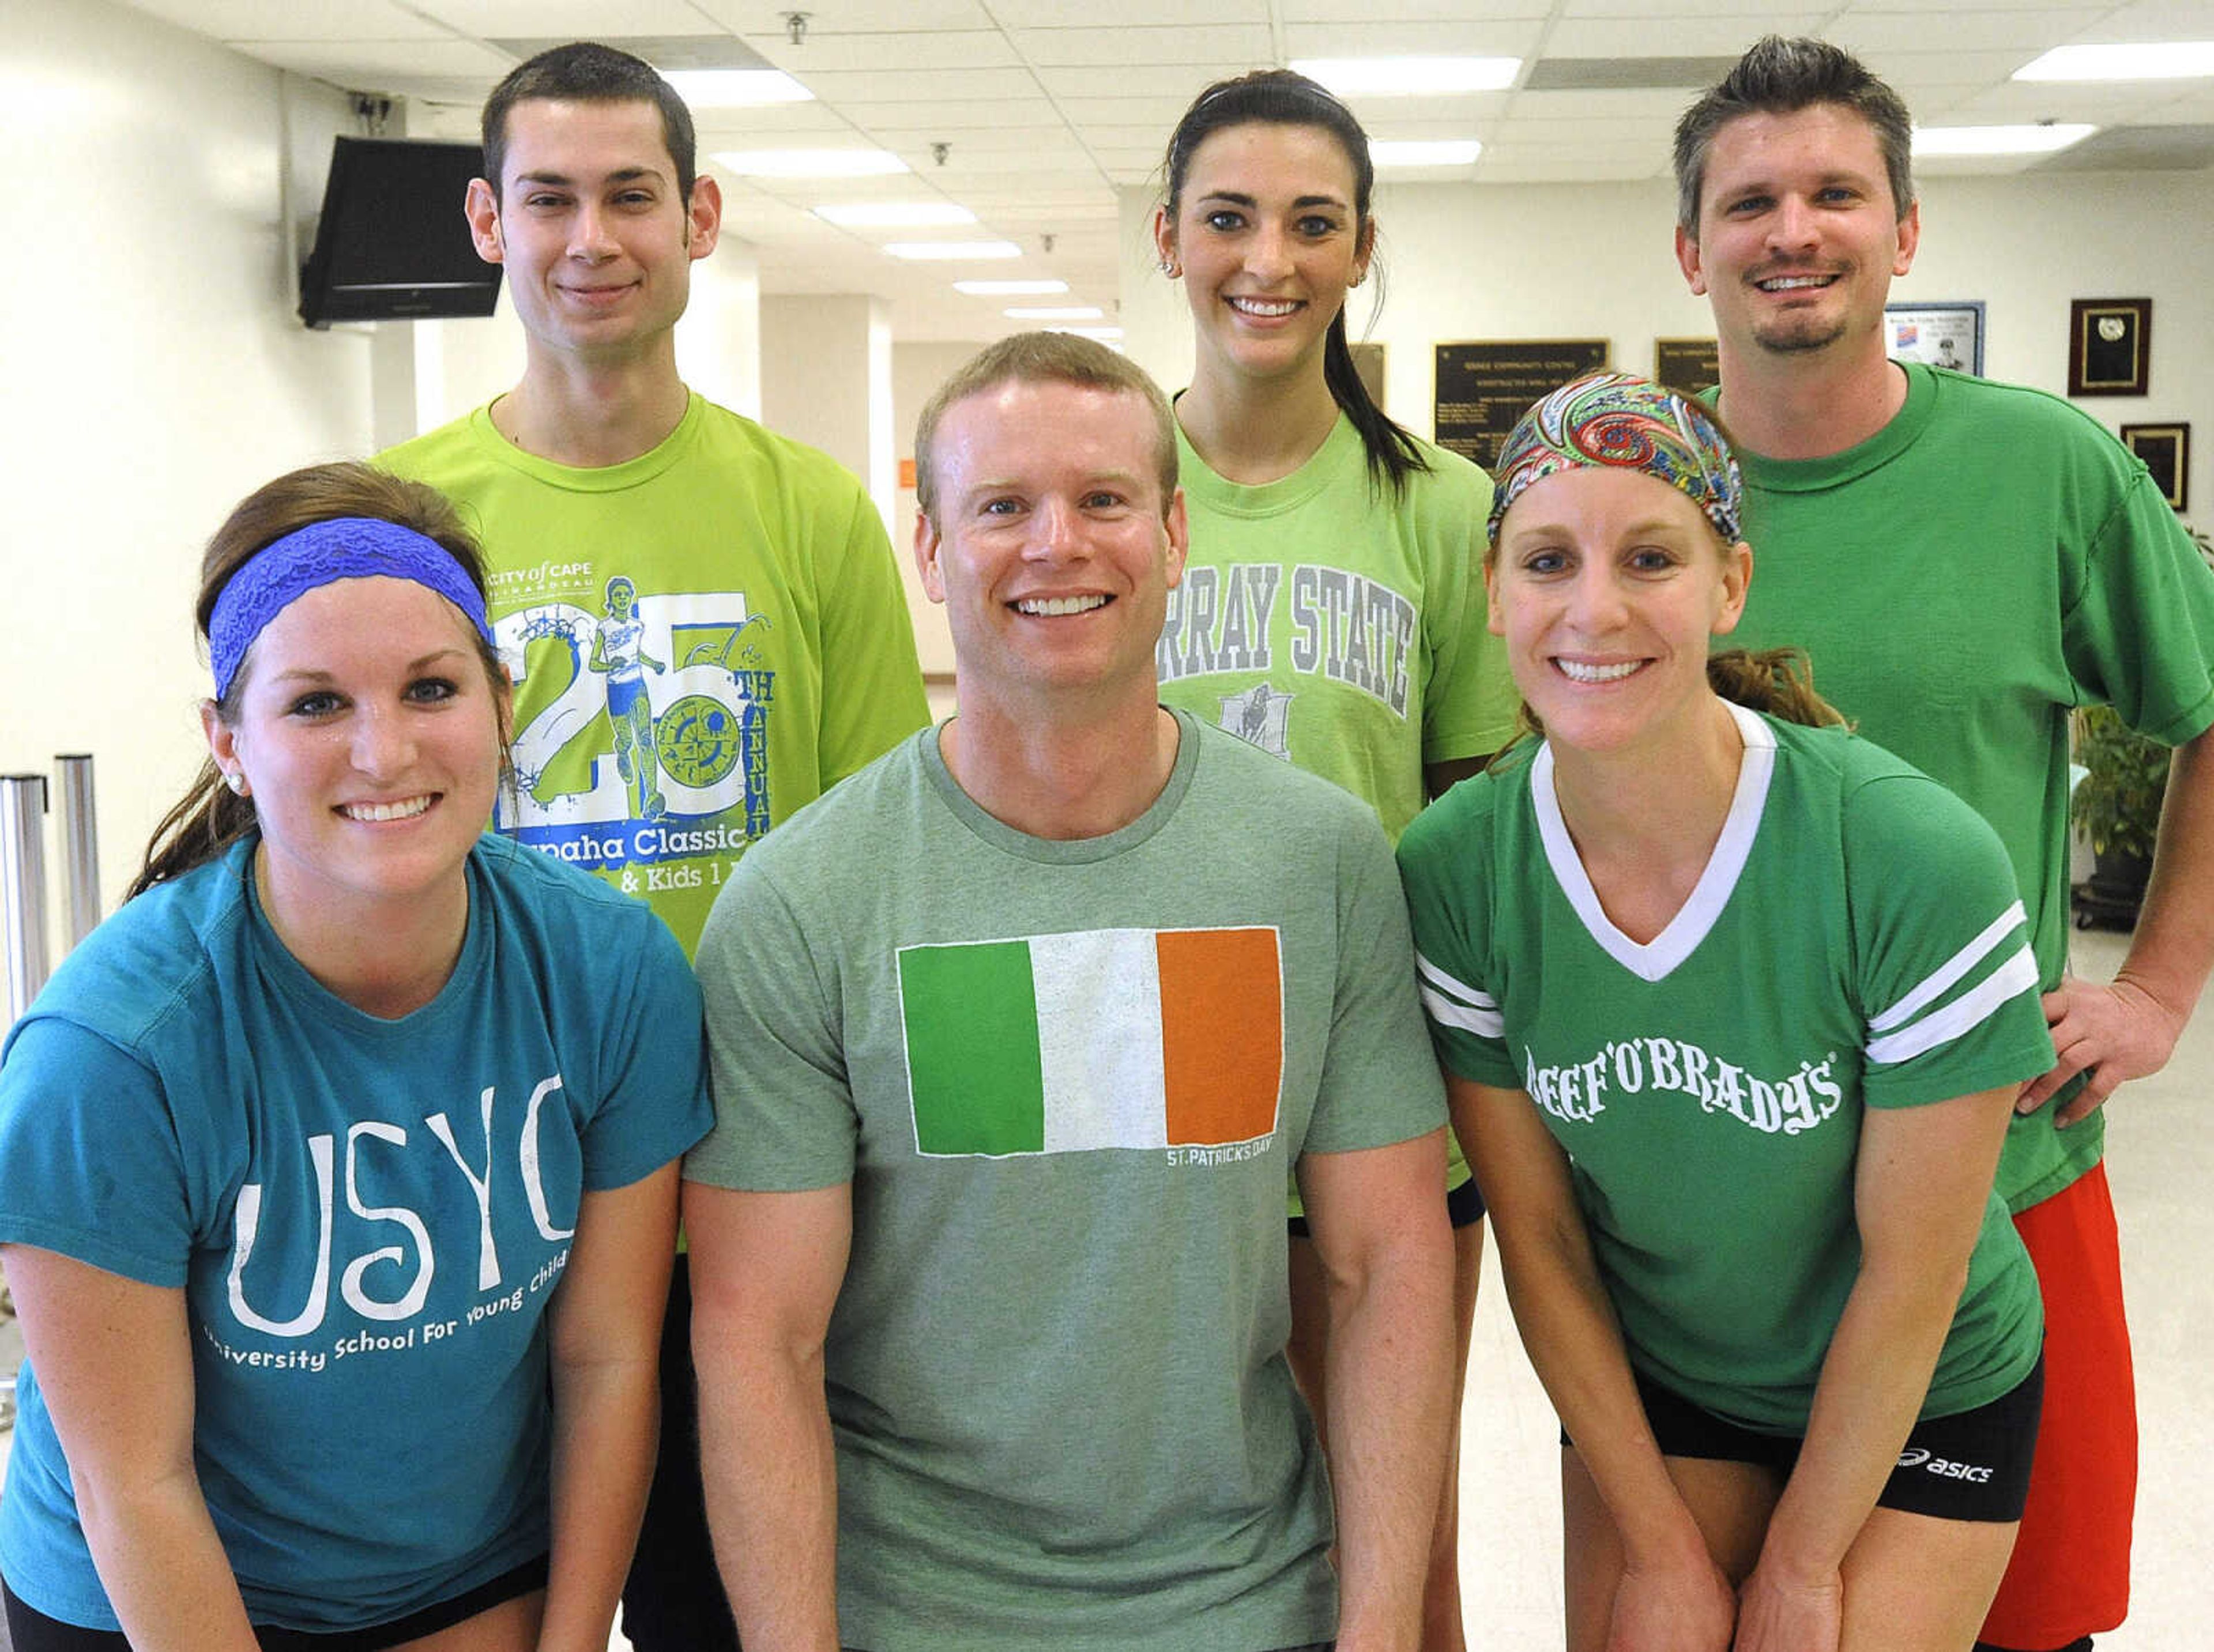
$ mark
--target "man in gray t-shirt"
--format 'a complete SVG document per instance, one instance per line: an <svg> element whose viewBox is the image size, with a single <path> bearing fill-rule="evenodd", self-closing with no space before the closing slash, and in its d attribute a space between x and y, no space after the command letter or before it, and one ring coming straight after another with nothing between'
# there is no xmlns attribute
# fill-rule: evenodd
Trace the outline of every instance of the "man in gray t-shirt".
<svg viewBox="0 0 2214 1652"><path fill-rule="evenodd" d="M830 792L748 855L712 912L697 958L708 1005L719 1126L686 1162L705 1474L716 1546L748 1652L842 1645L883 1652L997 1649L1413 1649L1448 1412L1452 1250L1441 1206L1443 1101L1416 1002L1399 882L1373 814L1338 789L1157 704L1153 651L1186 537L1169 410L1150 380L1113 352L1063 335L1026 335L987 350L939 391L918 431L917 565L954 633L960 712ZM1330 1426L1340 1472L1334 1494L1281 1352L1288 1326L1281 1188L1295 1168L1334 1290Z"/></svg>

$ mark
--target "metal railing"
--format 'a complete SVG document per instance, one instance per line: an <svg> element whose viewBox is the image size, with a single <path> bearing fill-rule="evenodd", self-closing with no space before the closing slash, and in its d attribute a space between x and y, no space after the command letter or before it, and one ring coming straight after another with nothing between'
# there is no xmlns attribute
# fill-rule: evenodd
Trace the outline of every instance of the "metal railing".
<svg viewBox="0 0 2214 1652"><path fill-rule="evenodd" d="M4 917L4 952L8 999L3 1027L21 1016L50 974L46 820L51 797L58 794L64 906L63 954L82 940L101 919L92 758L83 753L57 756L58 784L36 773L0 776L0 917Z"/></svg>

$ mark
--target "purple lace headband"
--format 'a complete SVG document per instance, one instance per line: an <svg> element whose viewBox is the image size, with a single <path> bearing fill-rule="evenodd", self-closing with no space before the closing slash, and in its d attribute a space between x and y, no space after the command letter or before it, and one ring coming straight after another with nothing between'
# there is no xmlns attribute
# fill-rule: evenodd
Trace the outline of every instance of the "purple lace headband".
<svg viewBox="0 0 2214 1652"><path fill-rule="evenodd" d="M1505 511L1524 491L1544 478L1569 469L1603 466L1642 471L1682 492L1703 512L1727 544L1741 540L1743 485L1738 464L1712 418L1700 404L1636 375L1606 371L1578 380L1549 393L1525 412L1503 444L1495 470L1495 494L1488 526L1490 542L1495 546Z"/></svg>
<svg viewBox="0 0 2214 1652"><path fill-rule="evenodd" d="M409 580L437 593L456 607L489 646L492 640L483 596L450 551L415 530L382 519L346 517L317 521L271 542L235 572L217 598L209 625L210 653L217 699L227 695L238 668L252 643L277 614L308 591L345 579L381 576Z"/></svg>

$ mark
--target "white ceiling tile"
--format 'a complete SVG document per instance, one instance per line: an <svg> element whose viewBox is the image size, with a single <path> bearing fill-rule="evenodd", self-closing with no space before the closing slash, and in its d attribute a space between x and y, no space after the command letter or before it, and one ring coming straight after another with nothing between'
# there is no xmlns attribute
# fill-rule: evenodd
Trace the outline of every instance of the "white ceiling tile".
<svg viewBox="0 0 2214 1652"><path fill-rule="evenodd" d="M782 35L748 34L745 42L772 63L814 88L813 76L828 73L881 72L1002 68L1016 65L1020 60L1003 34L986 31L902 31L882 33L810 35L804 46L792 46Z"/></svg>
<svg viewBox="0 0 2214 1652"><path fill-rule="evenodd" d="M2024 61L2073 36L2103 16L2112 8L2093 7L2064 10L1978 11L1946 16L1942 24L1942 45L1947 52L2007 52L2022 54ZM1927 51L1938 44L1929 14L1886 13L1856 10L1826 29L1826 37L1862 58L1877 52Z"/></svg>
<svg viewBox="0 0 2214 1652"><path fill-rule="evenodd" d="M1159 64L1145 65L1144 79L1149 88L1174 103L1171 122L1202 89L1215 80L1245 71L1254 65L1249 61L1226 60L1212 64ZM1069 68L1041 66L1035 71L1037 80L1057 101L1098 100L1109 87L1128 83L1134 77L1119 70L1129 65Z"/></svg>
<svg viewBox="0 0 2214 1652"><path fill-rule="evenodd" d="M1424 55L1496 56L1527 58L1536 52L1544 27L1537 20L1483 20L1456 18L1423 21L1350 20L1289 26L1284 32L1284 53L1287 59Z"/></svg>
<svg viewBox="0 0 2214 1652"><path fill-rule="evenodd" d="M1076 129L1086 143L1096 147L1127 149L1151 147L1157 151L1165 151L1170 127L1154 125L1114 125L1093 123L1079 123Z"/></svg>
<svg viewBox="0 0 2214 1652"><path fill-rule="evenodd" d="M890 70L858 71L789 71L820 99L841 107L849 103L933 105L942 110L963 108L971 101L1038 97L1040 80L1024 68L953 69L910 73Z"/></svg>
<svg viewBox="0 0 2214 1652"><path fill-rule="evenodd" d="M941 102L842 102L842 111L854 125L878 134L911 132L957 142L978 131L1067 125L1054 102L1043 97L967 100L951 110Z"/></svg>
<svg viewBox="0 0 2214 1652"><path fill-rule="evenodd" d="M780 146L793 139L851 131L853 124L831 106L811 102L696 112L694 117L695 131L700 144L725 148L763 148Z"/></svg>
<svg viewBox="0 0 2214 1652"><path fill-rule="evenodd" d="M1119 25L1138 26L1188 25L1202 12L1210 24L1268 27L1270 9L1266 0L1214 0L1202 9L1188 0L1117 0L1112 14ZM1104 10L1098 0L996 0L992 9L1000 26L1013 30L1092 27L1098 25Z"/></svg>
<svg viewBox="0 0 2214 1652"><path fill-rule="evenodd" d="M1868 68L1905 96L1911 107L1917 89L1927 87L1990 87L2003 83L2035 53L2020 51L1949 52L1942 51L1905 52L1872 50L1857 54Z"/></svg>
<svg viewBox="0 0 2214 1652"><path fill-rule="evenodd" d="M442 40L358 40L342 43L281 40L235 42L238 49L260 60L345 86L365 89L402 90L400 82L412 76L486 76L486 86L513 66L510 58L474 42L449 38Z"/></svg>
<svg viewBox="0 0 2214 1652"><path fill-rule="evenodd" d="M133 8L211 39L229 41L267 40L313 40L450 39L448 29L388 0L128 0Z"/></svg>
<svg viewBox="0 0 2214 1652"><path fill-rule="evenodd" d="M1510 123L1527 118L1579 120L1664 119L1672 123L1697 96L1690 89L1663 89L1522 92L1515 94L1509 113Z"/></svg>
<svg viewBox="0 0 2214 1652"><path fill-rule="evenodd" d="M1916 113L1926 124L2034 124L2047 121L2106 125L2132 124L2145 119L2150 112L2142 87L2009 81L1998 86L1969 92L1941 105L1926 99Z"/></svg>
<svg viewBox="0 0 2214 1652"><path fill-rule="evenodd" d="M1673 139L1673 118L1651 117L1635 119L1543 118L1520 115L1499 125L1496 143L1518 145L1556 144L1566 147L1594 148L1603 144L1634 148L1650 148L1655 154L1666 155Z"/></svg>
<svg viewBox="0 0 2214 1652"><path fill-rule="evenodd" d="M1414 117L1428 121L1455 122L1468 125L1496 119L1508 113L1517 94L1511 90L1416 98L1362 97L1348 101L1370 135L1377 135L1385 125Z"/></svg>
<svg viewBox="0 0 2214 1652"><path fill-rule="evenodd" d="M1266 26L1248 24L1020 30L1012 35L1014 45L1027 60L1043 68L1146 68L1166 64L1253 66L1270 63L1272 46Z"/></svg>
<svg viewBox="0 0 2214 1652"><path fill-rule="evenodd" d="M1058 107L1068 119L1081 125L1097 123L1157 128L1162 143L1191 102L1189 96L1147 95L1115 97L1072 96L1057 99Z"/></svg>
<svg viewBox="0 0 2214 1652"><path fill-rule="evenodd" d="M595 40L725 33L686 0L409 0L413 9L460 32L482 39Z"/></svg>
<svg viewBox="0 0 2214 1652"><path fill-rule="evenodd" d="M1746 15L1663 14L1642 11L1624 16L1563 20L1545 39L1544 55L1550 59L1737 55L1766 33L1811 34L1826 15L1819 12Z"/></svg>
<svg viewBox="0 0 2214 1652"><path fill-rule="evenodd" d="M902 30L989 30L996 26L989 11L977 0L841 0L834 9L824 10L799 0L769 6L761 0L689 0L700 13L732 30L752 34L776 26L781 12L797 9L810 12L807 39L811 43L842 33L877 33Z"/></svg>
<svg viewBox="0 0 2214 1652"><path fill-rule="evenodd" d="M1279 0L1278 12L1287 24L1353 21L1371 18L1382 21L1394 21L1543 19L1553 13L1553 0L1384 0L1378 5L1363 5L1361 0Z"/></svg>
<svg viewBox="0 0 2214 1652"><path fill-rule="evenodd" d="M2136 0L2113 10L2095 26L2073 37L2070 43L2110 43L2214 40L2214 7L2206 0Z"/></svg>

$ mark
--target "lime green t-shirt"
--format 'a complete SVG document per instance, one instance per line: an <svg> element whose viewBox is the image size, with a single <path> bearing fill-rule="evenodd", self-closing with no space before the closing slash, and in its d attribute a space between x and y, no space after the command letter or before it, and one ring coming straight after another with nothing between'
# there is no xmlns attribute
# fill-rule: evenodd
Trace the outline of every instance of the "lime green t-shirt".
<svg viewBox="0 0 2214 1652"><path fill-rule="evenodd" d="M1342 415L1320 448L1293 474L1263 485L1241 485L1216 476L1179 432L1179 467L1190 520L1190 547L1180 588L1173 591L1156 657L1161 698L1368 801L1394 842L1424 804L1424 765L1492 753L1512 738L1519 702L1501 642L1488 632L1482 567L1491 485L1482 470L1459 455L1422 443L1432 469L1410 474L1404 497L1372 484L1359 431Z"/></svg>
<svg viewBox="0 0 2214 1652"><path fill-rule="evenodd" d="M495 639L515 678L514 784L501 805L499 824L525 844L596 873L651 905L692 954L716 893L749 844L927 721L910 619L882 521L858 481L832 460L694 395L676 430L650 452L621 465L578 469L520 451L493 427L487 407L385 453L378 463L447 491L486 550Z"/></svg>
<svg viewBox="0 0 2214 1652"><path fill-rule="evenodd" d="M1908 399L1887 426L1867 441L1830 458L1785 463L1742 453L1755 573L1743 619L1728 645L1804 648L1819 691L1870 738L1952 789L1991 824L2007 850L2028 911L2042 987L2055 984L2067 962L2069 711L2079 704L2110 702L2132 728L2173 744L2214 724L2214 578L2138 461L2083 411L2042 392L1907 364ZM2051 1105L2014 1125L1999 1173L2000 1191L2017 1210L2052 1196L2100 1159L2104 1113L2059 1131Z"/></svg>

